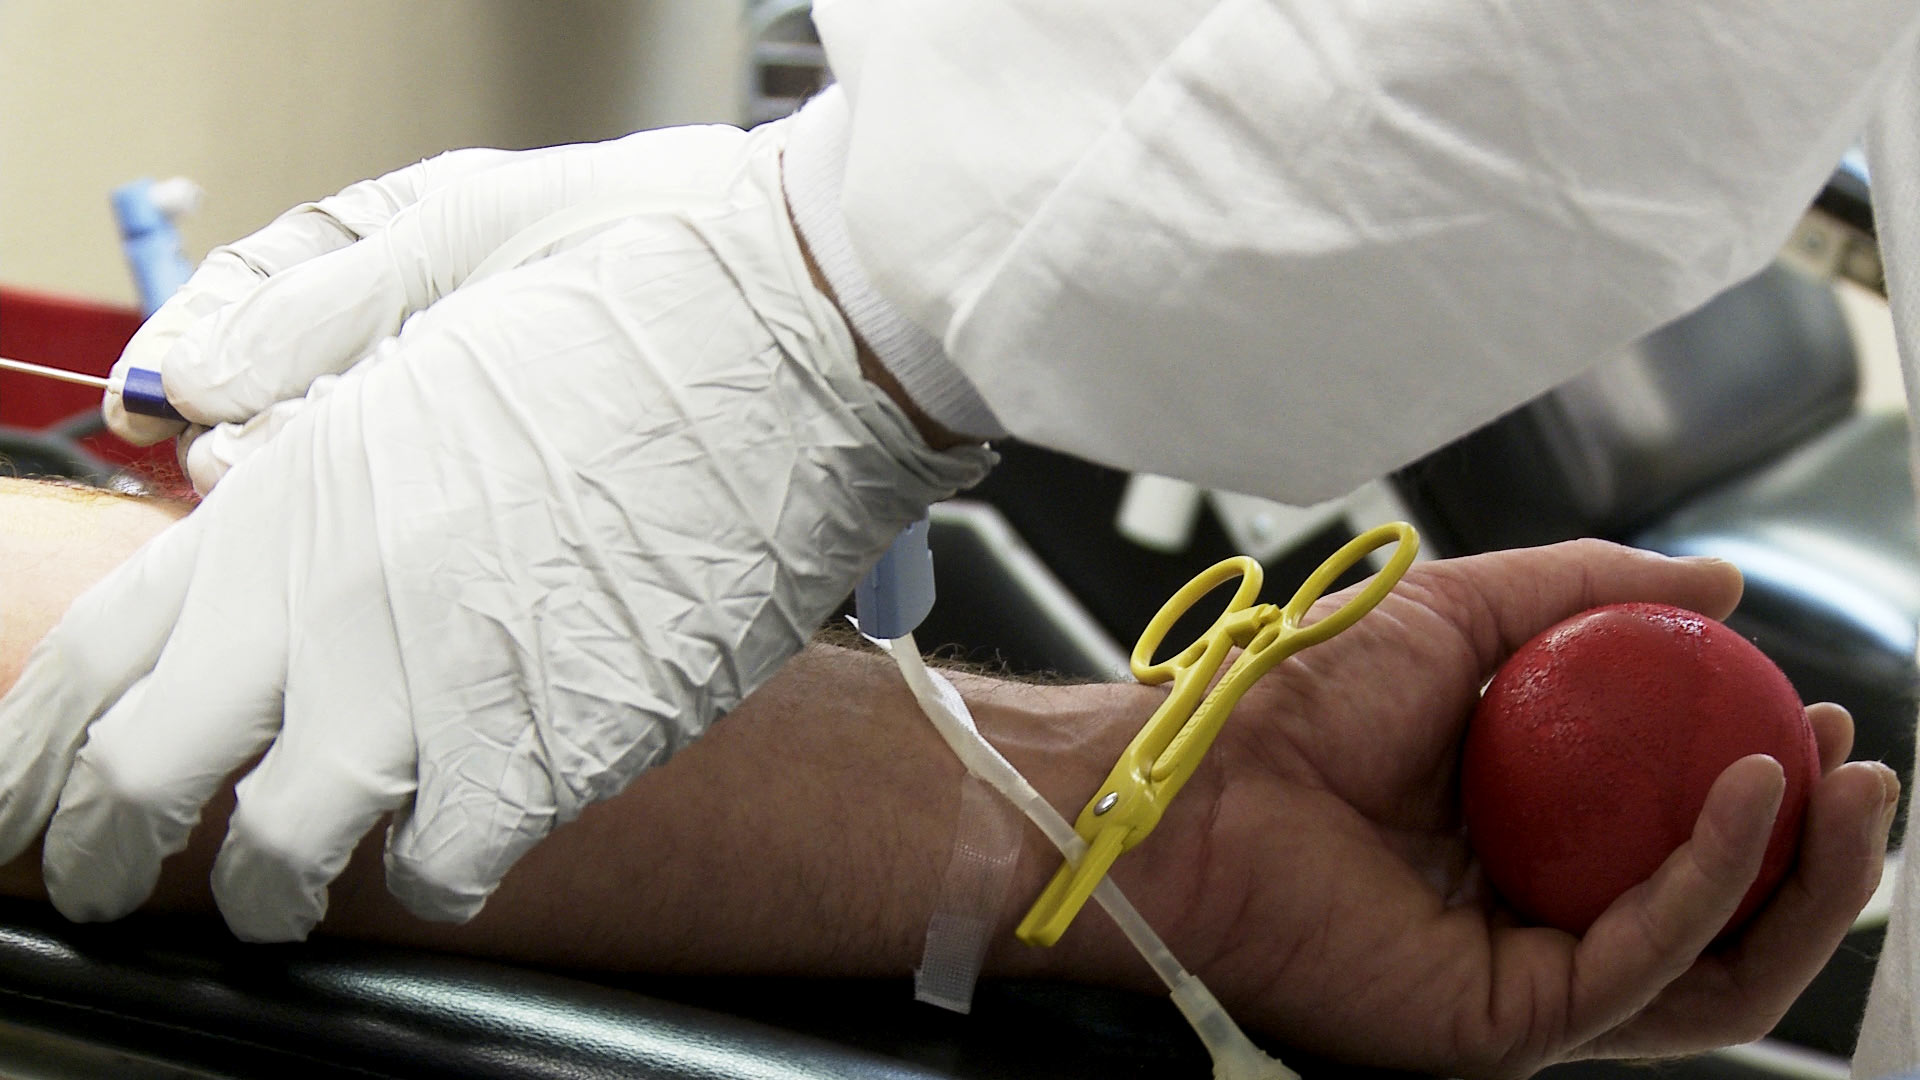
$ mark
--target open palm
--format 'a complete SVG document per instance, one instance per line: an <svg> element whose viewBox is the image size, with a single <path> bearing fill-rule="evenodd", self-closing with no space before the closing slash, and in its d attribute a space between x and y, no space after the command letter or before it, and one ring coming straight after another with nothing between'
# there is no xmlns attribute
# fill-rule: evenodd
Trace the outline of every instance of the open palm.
<svg viewBox="0 0 1920 1080"><path fill-rule="evenodd" d="M1878 880L1895 780L1882 765L1842 762L1851 746L1851 720L1835 705L1810 709L1826 774L1811 794L1798 865L1771 902L1733 940L1712 944L1757 872L1780 794L1780 769L1767 758L1745 758L1722 774L1688 842L1648 881L1622 897L1583 937L1524 925L1483 885L1460 825L1457 771L1461 738L1481 685L1517 647L1546 627L1591 606L1622 601L1663 601L1724 618L1740 595L1739 575L1725 564L1671 560L1596 541L1416 565L1393 595L1354 629L1277 667L1241 702L1194 793L1193 891L1182 903L1185 953L1239 1016L1298 1045L1350 1060L1489 1076L1520 1076L1571 1057L1670 1055L1750 1039L1765 1032L1829 957Z"/></svg>

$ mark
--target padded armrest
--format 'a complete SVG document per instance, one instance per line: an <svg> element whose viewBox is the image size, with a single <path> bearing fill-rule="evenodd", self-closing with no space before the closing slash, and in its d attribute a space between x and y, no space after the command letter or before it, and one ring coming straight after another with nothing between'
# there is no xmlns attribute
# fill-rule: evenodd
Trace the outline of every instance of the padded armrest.
<svg viewBox="0 0 1920 1080"><path fill-rule="evenodd" d="M244 946L208 920L144 915L109 926L72 926L42 903L0 901L0 1014L19 1024L130 1054L226 1076L344 1075L475 1080L586 1080L590 1078L922 1080L952 1075L711 1011L569 978L451 957L332 941L285 947Z"/></svg>
<svg viewBox="0 0 1920 1080"><path fill-rule="evenodd" d="M1032 1077L1036 1080L1204 1080L1213 1074L1206 1054L1165 997L1036 982L1002 981L982 984L970 1017L915 1003L906 980L572 977L423 952L328 939L290 947L238 944L212 919L143 914L115 924L76 927L43 903L0 899L0 1073L15 1063L7 1024L84 1044L93 1054L110 1050L213 1077L275 1080L309 1075L478 1080L979 1080ZM1393 1080L1411 1075L1354 1068L1283 1051L1284 1060L1310 1080Z"/></svg>
<svg viewBox="0 0 1920 1080"><path fill-rule="evenodd" d="M964 1080L1029 1076L1039 1080L1204 1080L1212 1071L1203 1049L1164 997L1014 980L983 984L970 1017L915 1003L905 980L571 977L456 957L344 941L318 940L294 947L239 944L211 919L143 914L113 925L75 926L38 901L0 900L0 1071L10 1064L6 1022L81 1044L226 1079L323 1075L462 1080ZM1308 1077L1358 1080L1406 1076L1327 1064L1287 1052L1287 1062Z"/></svg>

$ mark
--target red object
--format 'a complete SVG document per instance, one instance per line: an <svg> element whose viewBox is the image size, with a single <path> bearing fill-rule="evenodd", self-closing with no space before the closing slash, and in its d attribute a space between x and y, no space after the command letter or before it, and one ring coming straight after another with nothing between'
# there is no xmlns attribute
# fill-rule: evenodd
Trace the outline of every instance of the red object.
<svg viewBox="0 0 1920 1080"><path fill-rule="evenodd" d="M1580 934L1623 892L1648 878L1690 834L1712 784L1727 766L1752 753L1770 754L1783 766L1787 786L1760 874L1727 926L1742 924L1772 892L1793 862L1809 791L1819 775L1818 748L1798 696L1784 674L1750 642L1706 616L1661 604L1626 604L1597 608L1556 625L1528 642L1501 668L1483 696L1467 735L1463 767L1463 805L1469 837L1492 884L1515 909L1536 922Z"/></svg>
<svg viewBox="0 0 1920 1080"><path fill-rule="evenodd" d="M0 356L102 376L106 375L143 319L136 310L67 299L13 289L0 289ZM38 431L99 409L100 395L98 390L12 372L0 372L0 425ZM135 448L107 432L80 440L83 447L110 464L128 466L150 478L157 489L172 495L191 492L178 467L171 442L148 448Z"/></svg>

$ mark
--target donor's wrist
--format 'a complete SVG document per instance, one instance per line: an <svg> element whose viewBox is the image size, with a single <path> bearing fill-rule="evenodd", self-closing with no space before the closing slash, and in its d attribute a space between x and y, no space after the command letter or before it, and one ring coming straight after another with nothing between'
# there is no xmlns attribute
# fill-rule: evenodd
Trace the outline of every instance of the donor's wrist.
<svg viewBox="0 0 1920 1080"><path fill-rule="evenodd" d="M1165 697L1163 690L1131 683L1045 686L956 678L956 684L968 699L983 733L1069 823L1075 821L1126 747ZM1146 988L1158 987L1149 970L1096 902L1089 902L1056 946L1030 947L1016 940L1014 930L1065 859L1037 827L1024 826L1018 866L994 935L986 969L989 974L1058 978ZM1171 943L1185 934L1183 901L1199 862L1192 825L1213 798L1211 778L1202 775L1179 796L1188 812L1170 813L1159 830L1116 862L1112 875L1128 898Z"/></svg>

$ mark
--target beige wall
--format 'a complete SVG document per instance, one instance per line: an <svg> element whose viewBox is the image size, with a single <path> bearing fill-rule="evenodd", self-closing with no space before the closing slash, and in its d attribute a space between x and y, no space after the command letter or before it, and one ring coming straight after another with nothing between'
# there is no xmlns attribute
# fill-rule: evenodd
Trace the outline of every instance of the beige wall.
<svg viewBox="0 0 1920 1080"><path fill-rule="evenodd" d="M105 201L109 188L138 176L187 175L208 190L206 206L182 227L192 256L256 228L287 206L457 145L527 146L604 138L667 123L738 119L740 0L0 0L0 283L122 302L133 298Z"/></svg>

